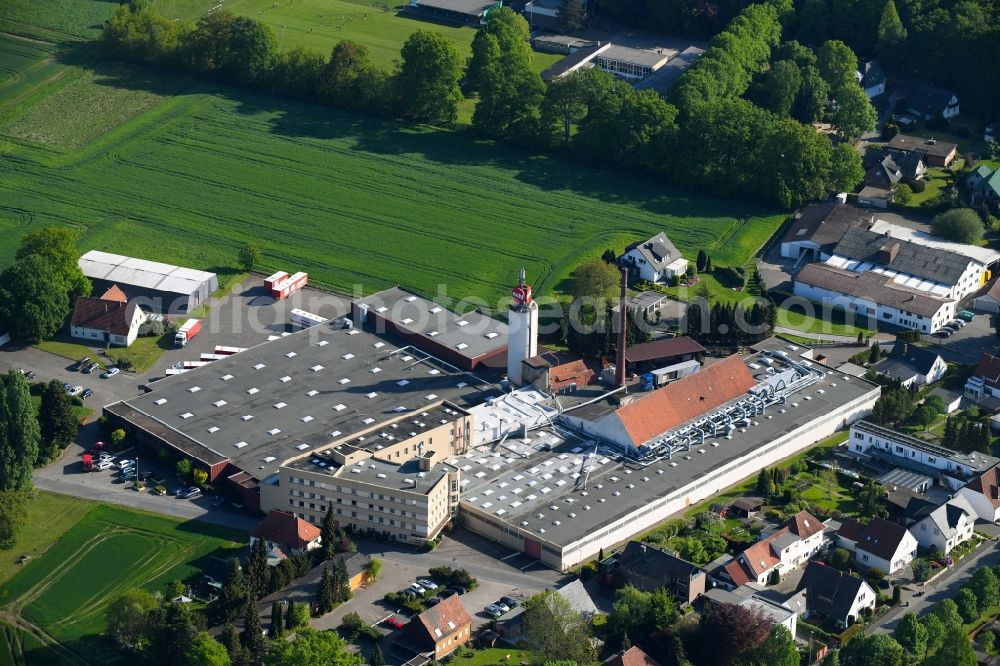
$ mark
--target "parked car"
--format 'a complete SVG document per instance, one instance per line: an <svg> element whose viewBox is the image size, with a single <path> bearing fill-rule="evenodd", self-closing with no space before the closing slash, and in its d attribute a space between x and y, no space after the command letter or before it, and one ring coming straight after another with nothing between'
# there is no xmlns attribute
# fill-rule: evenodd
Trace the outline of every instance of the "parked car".
<svg viewBox="0 0 1000 666"><path fill-rule="evenodd" d="M75 385L77 386L73 386L69 392L73 396L77 396L81 395L84 391L84 387L80 385Z"/></svg>
<svg viewBox="0 0 1000 666"><path fill-rule="evenodd" d="M392 616L383 619L382 623L395 629L401 629L404 625L399 620Z"/></svg>
<svg viewBox="0 0 1000 666"><path fill-rule="evenodd" d="M200 489L196 487L189 487L180 497L183 499L194 499L200 497L202 493Z"/></svg>
<svg viewBox="0 0 1000 666"><path fill-rule="evenodd" d="M103 471L107 470L115 466L112 461L108 459L103 459L98 462L96 466L98 470Z"/></svg>
<svg viewBox="0 0 1000 666"><path fill-rule="evenodd" d="M446 599L459 594L454 588L449 588L439 595L442 599Z"/></svg>
<svg viewBox="0 0 1000 666"><path fill-rule="evenodd" d="M438 589L438 585L432 581L428 579L417 579L417 583L422 587L427 590L434 590Z"/></svg>
<svg viewBox="0 0 1000 666"><path fill-rule="evenodd" d="M174 495L179 497L184 493L186 492L186 488L182 487L175 487L172 491Z"/></svg>
<svg viewBox="0 0 1000 666"><path fill-rule="evenodd" d="M141 481L147 481L153 478L154 475L152 471L145 471L147 472L143 472L140 476Z"/></svg>
<svg viewBox="0 0 1000 666"><path fill-rule="evenodd" d="M89 388L88 388L83 391L83 392L80 397L83 399L87 399L93 395L93 390Z"/></svg>
<svg viewBox="0 0 1000 666"><path fill-rule="evenodd" d="M134 465L134 459L124 458L118 462L118 467L121 468L129 467Z"/></svg>
<svg viewBox="0 0 1000 666"><path fill-rule="evenodd" d="M484 609L484 613L490 617L494 619L498 618L503 615L503 611L499 607L494 604L489 604Z"/></svg>
<svg viewBox="0 0 1000 666"><path fill-rule="evenodd" d="M67 382L62 385L63 389L68 392L72 389L72 385L71 384Z"/></svg>
<svg viewBox="0 0 1000 666"><path fill-rule="evenodd" d="M883 578L878 581L878 587L882 589L889 589L891 586L889 581Z"/></svg>
<svg viewBox="0 0 1000 666"><path fill-rule="evenodd" d="M418 583L412 583L408 588L416 594L421 595L425 593L426 589Z"/></svg>
<svg viewBox="0 0 1000 666"><path fill-rule="evenodd" d="M90 374L96 370L100 369L100 364L96 362L91 362L82 368L82 372L86 374Z"/></svg>
<svg viewBox="0 0 1000 666"><path fill-rule="evenodd" d="M130 467L120 471L119 475L122 480L126 481L133 480L136 476L134 468Z"/></svg>
<svg viewBox="0 0 1000 666"><path fill-rule="evenodd" d="M428 607L431 607L436 605L440 603L444 599L441 597L433 597L425 602Z"/></svg>
<svg viewBox="0 0 1000 666"><path fill-rule="evenodd" d="M962 310L957 313L956 317L963 320L967 322L971 322L975 318L975 314L971 311L967 310Z"/></svg>
<svg viewBox="0 0 1000 666"><path fill-rule="evenodd" d="M942 328L932 333L933 336L939 338L946 338L950 337L954 332L950 329Z"/></svg>
<svg viewBox="0 0 1000 666"><path fill-rule="evenodd" d="M961 328L965 326L966 322L960 319L954 319L947 322L947 326Z"/></svg>
<svg viewBox="0 0 1000 666"><path fill-rule="evenodd" d="M504 613L511 611L510 607L505 604L501 601L496 601L493 605L497 607Z"/></svg>
<svg viewBox="0 0 1000 666"><path fill-rule="evenodd" d="M216 495L212 500L211 504L213 508L218 508L224 505L226 501L225 497L221 495Z"/></svg>
<svg viewBox="0 0 1000 666"><path fill-rule="evenodd" d="M507 596L500 597L501 602L509 608L513 609L519 606L519 602L511 597Z"/></svg>
<svg viewBox="0 0 1000 666"><path fill-rule="evenodd" d="M450 588L450 589L459 595L463 595L467 592L466 588L457 585Z"/></svg>
<svg viewBox="0 0 1000 666"><path fill-rule="evenodd" d="M85 356L71 366L71 371L78 371L87 366L91 362L91 358L89 356Z"/></svg>
<svg viewBox="0 0 1000 666"><path fill-rule="evenodd" d="M114 376L120 373L120 369L117 367L109 367L105 372L100 375L103 378L109 378Z"/></svg>

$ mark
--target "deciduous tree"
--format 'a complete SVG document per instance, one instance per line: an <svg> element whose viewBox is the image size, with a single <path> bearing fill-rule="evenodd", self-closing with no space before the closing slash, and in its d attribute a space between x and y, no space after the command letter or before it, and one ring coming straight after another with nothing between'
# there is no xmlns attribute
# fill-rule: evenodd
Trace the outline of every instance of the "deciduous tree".
<svg viewBox="0 0 1000 666"><path fill-rule="evenodd" d="M987 567L977 567L974 572L970 584L971 588L976 597L978 611L981 613L990 607L1000 604L1000 582L993 570Z"/></svg>
<svg viewBox="0 0 1000 666"><path fill-rule="evenodd" d="M741 651L755 649L763 643L769 633L772 623L761 611L734 604L713 604L710 609L703 613L699 624L700 644L708 647L712 663L722 666L732 665Z"/></svg>
<svg viewBox="0 0 1000 666"><path fill-rule="evenodd" d="M585 9L581 0L560 0L557 12L557 19L559 23L560 30L566 32L580 31L583 27L586 19Z"/></svg>
<svg viewBox="0 0 1000 666"><path fill-rule="evenodd" d="M759 646L745 651L738 656L735 663L741 666L800 666L800 657L794 639L788 629L782 625L775 625L770 630L767 636Z"/></svg>
<svg viewBox="0 0 1000 666"><path fill-rule="evenodd" d="M202 666L229 666L231 662L227 649L204 630L195 634L185 655L186 663Z"/></svg>
<svg viewBox="0 0 1000 666"><path fill-rule="evenodd" d="M841 86L834 95L837 107L833 115L832 123L842 138L849 142L855 141L865 132L872 131L876 127L877 114L867 95L860 86L852 81L851 83Z"/></svg>
<svg viewBox="0 0 1000 666"><path fill-rule="evenodd" d="M971 244L977 244L983 237L983 226L978 214L971 208L957 208L936 215L932 221L931 230L933 234L958 243Z"/></svg>
<svg viewBox="0 0 1000 666"><path fill-rule="evenodd" d="M401 49L401 62L396 82L400 92L400 111L404 116L420 122L451 124L457 118L457 107L462 98L458 82L461 72L461 64L455 46L439 32L420 30L411 34Z"/></svg>
<svg viewBox="0 0 1000 666"><path fill-rule="evenodd" d="M592 259L581 263L573 272L574 283L573 288L573 295L575 299L585 298L600 299L612 296L618 287L621 279L620 272L616 266L608 264L598 259Z"/></svg>
<svg viewBox="0 0 1000 666"><path fill-rule="evenodd" d="M857 634L851 640L840 652L839 657L840 666L903 666L903 648L897 641L887 634Z"/></svg>
<svg viewBox="0 0 1000 666"><path fill-rule="evenodd" d="M139 588L129 588L107 606L105 616L109 632L116 641L127 647L135 649L139 648L144 637L148 621L148 614L159 605L156 600L147 590Z"/></svg>
<svg viewBox="0 0 1000 666"><path fill-rule="evenodd" d="M27 491L33 489L32 472L38 459L41 436L39 422L37 418L26 379L20 372L13 369L0 378L0 491Z"/></svg>
<svg viewBox="0 0 1000 666"><path fill-rule="evenodd" d="M904 649L912 661L918 662L924 658L927 648L928 631L913 612L908 612L901 618L894 631L894 636L897 641Z"/></svg>
<svg viewBox="0 0 1000 666"><path fill-rule="evenodd" d="M295 639L291 641L276 641L271 647L264 662L268 666L362 666L364 660L362 656L348 652L346 643L333 631L319 632L309 628L304 628L297 632Z"/></svg>
<svg viewBox="0 0 1000 666"><path fill-rule="evenodd" d="M554 592L545 592L528 599L524 622L526 637L535 650L545 661L560 660L572 660L581 663L589 663L593 658L590 641L590 628L581 615L573 610L565 599Z"/></svg>
<svg viewBox="0 0 1000 666"><path fill-rule="evenodd" d="M247 242L241 246L238 254L238 258L240 265L244 271L248 272L253 271L262 258L262 251L257 243Z"/></svg>
<svg viewBox="0 0 1000 666"><path fill-rule="evenodd" d="M852 85L856 86L857 57L851 48L841 41L837 40L828 40L822 44L817 55L817 67L821 75L829 86L833 96L837 98L843 89Z"/></svg>

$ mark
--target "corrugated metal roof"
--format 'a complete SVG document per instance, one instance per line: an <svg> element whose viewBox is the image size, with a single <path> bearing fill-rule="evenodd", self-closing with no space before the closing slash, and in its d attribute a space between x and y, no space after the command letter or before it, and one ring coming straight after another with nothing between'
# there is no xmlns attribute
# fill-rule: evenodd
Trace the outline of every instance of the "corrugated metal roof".
<svg viewBox="0 0 1000 666"><path fill-rule="evenodd" d="M108 253L94 250L86 253L77 261L85 276L92 279L101 279L126 285L174 293L189 294L198 289L200 285L207 282L213 291L218 281L214 273L147 260Z"/></svg>

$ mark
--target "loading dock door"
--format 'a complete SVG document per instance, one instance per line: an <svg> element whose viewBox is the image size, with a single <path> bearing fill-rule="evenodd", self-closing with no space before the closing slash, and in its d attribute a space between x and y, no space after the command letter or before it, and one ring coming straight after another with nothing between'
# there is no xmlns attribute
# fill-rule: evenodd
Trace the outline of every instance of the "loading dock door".
<svg viewBox="0 0 1000 666"><path fill-rule="evenodd" d="M537 559L541 560L541 543L531 539L525 538L524 543L524 552L528 555Z"/></svg>

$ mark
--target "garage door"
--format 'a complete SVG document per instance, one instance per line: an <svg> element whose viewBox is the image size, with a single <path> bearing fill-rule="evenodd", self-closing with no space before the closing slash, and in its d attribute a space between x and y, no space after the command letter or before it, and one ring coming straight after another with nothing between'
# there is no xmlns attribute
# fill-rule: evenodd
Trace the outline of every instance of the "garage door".
<svg viewBox="0 0 1000 666"><path fill-rule="evenodd" d="M525 538L524 552L528 555L537 559L541 559L541 543L533 540Z"/></svg>

